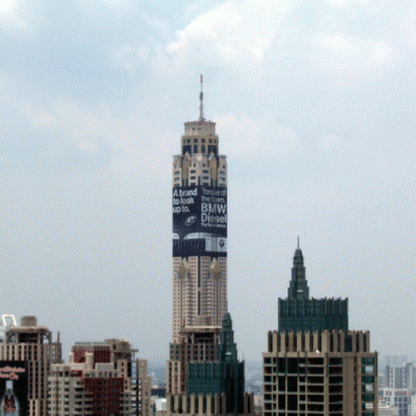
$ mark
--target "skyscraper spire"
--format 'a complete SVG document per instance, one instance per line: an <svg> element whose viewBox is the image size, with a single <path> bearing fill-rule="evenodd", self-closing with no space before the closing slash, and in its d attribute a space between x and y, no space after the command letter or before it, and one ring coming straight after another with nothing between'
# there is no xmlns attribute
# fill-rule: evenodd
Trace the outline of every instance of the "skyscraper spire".
<svg viewBox="0 0 416 416"><path fill-rule="evenodd" d="M201 73L200 78L201 87L200 98L200 105L199 110L200 108L200 114L199 121L205 121L204 117L203 104L203 76Z"/></svg>
<svg viewBox="0 0 416 416"><path fill-rule="evenodd" d="M291 278L288 290L288 295L286 299L278 298L278 325L279 331L312 331L335 330L343 330L346 334L348 331L348 299L334 298L330 298L318 299L309 297L309 289L305 271L303 254L298 242L293 258L293 265L291 273Z"/></svg>
<svg viewBox="0 0 416 416"><path fill-rule="evenodd" d="M299 237L297 237L297 248L295 251L293 259L292 277L288 291L288 299L309 299L309 290L305 274L305 269L303 259L303 254L299 246Z"/></svg>

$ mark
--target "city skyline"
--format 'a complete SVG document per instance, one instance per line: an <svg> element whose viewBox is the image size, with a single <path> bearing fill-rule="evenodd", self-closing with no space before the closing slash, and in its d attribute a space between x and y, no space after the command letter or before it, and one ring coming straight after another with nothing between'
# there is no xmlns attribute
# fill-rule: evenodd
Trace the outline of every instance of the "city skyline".
<svg viewBox="0 0 416 416"><path fill-rule="evenodd" d="M277 329L277 299L285 296L297 235L305 258L308 280L312 288L310 297L349 297L349 328L371 330L372 348L384 354L415 356L416 337L407 331L413 324L415 213L414 161L416 156L415 87L414 83L416 2L329 0L313 4L265 0L172 2L81 0L59 4L46 0L32 4L23 0L0 0L0 51L5 58L0 63L0 216L0 272L2 284L2 314L34 315L53 332L60 331L64 358L75 341L92 341L111 337L128 338L139 350L139 357L153 362L166 360L172 327L171 255L171 163L186 121L198 119L199 74L204 73L205 118L216 123L222 154L227 154L229 199L228 248L228 309L232 315L240 357L260 362L268 329Z"/></svg>

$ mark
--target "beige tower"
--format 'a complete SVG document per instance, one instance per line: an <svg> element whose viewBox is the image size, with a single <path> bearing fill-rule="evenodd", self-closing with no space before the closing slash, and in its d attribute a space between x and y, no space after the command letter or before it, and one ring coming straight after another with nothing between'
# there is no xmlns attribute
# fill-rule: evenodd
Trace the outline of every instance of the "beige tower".
<svg viewBox="0 0 416 416"><path fill-rule="evenodd" d="M170 360L168 364L168 392L180 393L186 390L184 383L185 362L198 350L196 359L200 361L211 360L216 353L223 315L227 312L227 168L225 156L219 155L218 149L219 141L215 131L215 122L205 120L203 113L203 95L201 87L200 102L200 115L199 120L185 123L185 132L181 139L181 154L173 157L173 192L172 197L173 219L173 342L170 348Z"/></svg>
<svg viewBox="0 0 416 416"><path fill-rule="evenodd" d="M197 121L185 123L185 133L182 137L182 154L174 157L173 166L173 313L173 333L175 338L184 326L220 326L223 316L227 310L226 278L227 268L226 254L227 230L227 177L226 158L218 155L218 137L215 133L215 123L201 119Z"/></svg>

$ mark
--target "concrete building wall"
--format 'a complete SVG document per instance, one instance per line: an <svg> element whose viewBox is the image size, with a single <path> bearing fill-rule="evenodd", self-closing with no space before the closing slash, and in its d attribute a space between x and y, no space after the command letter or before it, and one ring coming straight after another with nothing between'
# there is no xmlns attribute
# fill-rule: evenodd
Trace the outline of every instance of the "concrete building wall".
<svg viewBox="0 0 416 416"><path fill-rule="evenodd" d="M190 415L209 416L230 416L235 414L226 412L226 394L205 395L201 394L197 395L183 395L168 395L167 400L167 413L172 416L186 416ZM254 410L254 400L252 394L244 394L243 403L244 412L239 414L239 416L253 416Z"/></svg>
<svg viewBox="0 0 416 416"><path fill-rule="evenodd" d="M134 354L137 350L132 349L127 340L110 339L99 343L77 343L69 355L69 363L52 365L50 375L48 379L48 416L78 416L83 415L108 416L116 414L122 416L150 416L151 412L150 396L151 392L151 379L148 375L147 360L134 359ZM104 362L99 362L100 358Z"/></svg>
<svg viewBox="0 0 416 416"><path fill-rule="evenodd" d="M273 331L268 333L268 351L263 354L264 366L264 416L300 416L314 413L324 416L353 416L377 416L377 354L370 351L370 341L368 332L356 331L349 331L347 335L342 331L303 332L293 333Z"/></svg>
<svg viewBox="0 0 416 416"><path fill-rule="evenodd" d="M212 246L216 239L206 235L194 236L204 247L200 249L198 253L192 253L190 249L180 257L173 256L173 335L174 341L178 337L182 327L199 326L206 325L219 326L224 315L227 311L227 266L226 249L217 255L212 254L219 248ZM174 157L173 164L173 188L204 185L220 189L227 188L227 170L226 157L218 155L218 137L215 133L215 123L201 119L197 121L185 123L185 133L181 139L182 154ZM202 213L193 212L198 216Z"/></svg>
<svg viewBox="0 0 416 416"><path fill-rule="evenodd" d="M152 412L151 392L152 390L152 380L148 373L148 364L147 360L139 359L138 362L138 376L140 385L139 394L139 406L140 410L139 411L140 415L145 416L151 416Z"/></svg>

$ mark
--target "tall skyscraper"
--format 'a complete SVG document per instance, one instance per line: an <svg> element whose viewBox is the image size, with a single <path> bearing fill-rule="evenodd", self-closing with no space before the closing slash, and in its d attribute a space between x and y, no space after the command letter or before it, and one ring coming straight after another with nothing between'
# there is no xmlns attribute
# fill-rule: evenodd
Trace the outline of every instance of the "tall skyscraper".
<svg viewBox="0 0 416 416"><path fill-rule="evenodd" d="M369 331L348 331L348 308L347 299L310 299L305 273L303 254L298 245L294 255L291 281L287 299L279 299L279 330L268 332L267 351L263 354L264 366L264 416L305 416L309 415L324 416L377 416L377 352L371 352Z"/></svg>
<svg viewBox="0 0 416 416"><path fill-rule="evenodd" d="M167 410L169 415L211 415L238 414L253 415L253 397L244 393L244 363L237 360L237 350L233 340L233 334L230 316L227 312L227 171L226 158L218 153L219 140L215 130L215 123L204 119L202 81L201 75L200 111L198 120L185 123L185 132L181 139L181 154L174 157L173 167L173 336L167 368Z"/></svg>
<svg viewBox="0 0 416 416"><path fill-rule="evenodd" d="M221 156L218 151L219 139L215 132L215 123L204 119L203 104L202 77L201 75L200 112L198 120L185 123L185 132L181 139L181 154L173 157L173 190L172 199L173 221L173 339L170 348L170 356L167 373L167 393L178 394L186 392L186 363L191 361L217 360L222 319L227 309L227 168L225 156Z"/></svg>
<svg viewBox="0 0 416 416"><path fill-rule="evenodd" d="M205 120L203 110L202 78L201 77L200 112L199 120L185 123L185 132L181 139L181 154L174 157L173 164L173 330L174 341L178 339L182 328L196 326L221 326L223 316L227 311L227 170L226 157L219 154L219 140L216 134L214 122Z"/></svg>

